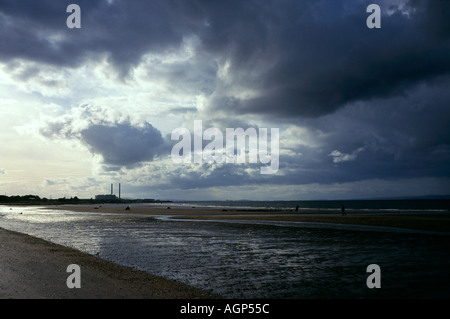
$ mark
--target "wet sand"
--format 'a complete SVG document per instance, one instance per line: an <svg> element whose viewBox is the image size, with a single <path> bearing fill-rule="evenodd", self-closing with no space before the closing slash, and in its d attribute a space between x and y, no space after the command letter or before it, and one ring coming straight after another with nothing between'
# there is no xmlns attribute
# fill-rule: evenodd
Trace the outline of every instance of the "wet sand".
<svg viewBox="0 0 450 319"><path fill-rule="evenodd" d="M139 299L180 299L217 298L217 297L201 290L140 271L118 265L84 253L39 239L34 237L0 228L0 299ZM76 264L80 266L81 272L81 288L68 288L66 282L71 273L65 272L70 264Z"/></svg>
<svg viewBox="0 0 450 319"><path fill-rule="evenodd" d="M323 223L376 226L387 227L391 227L442 232L450 232L450 220L449 216L380 216L373 215L357 216L301 216L291 215L279 216L273 215L255 216L247 215L219 216L207 216L206 219L223 219L246 220L259 220L282 221L287 221ZM203 216L188 216L183 218L193 219L196 218L206 218ZM182 217L174 217L178 219Z"/></svg>
<svg viewBox="0 0 450 319"><path fill-rule="evenodd" d="M172 218L217 220L221 219L236 220L260 220L329 223L391 227L441 232L450 232L450 212L437 214L432 213L416 214L394 214L382 215L375 213L356 214L348 213L343 217L338 209L334 214L327 211L301 211L297 212L293 211L257 210L228 209L228 210L197 207L184 207L170 206L170 204L155 206L131 206L130 211L125 211L126 204L121 205L113 204L107 205L72 205L50 206L47 208L58 209L62 209L80 212L102 213L140 215L168 215Z"/></svg>

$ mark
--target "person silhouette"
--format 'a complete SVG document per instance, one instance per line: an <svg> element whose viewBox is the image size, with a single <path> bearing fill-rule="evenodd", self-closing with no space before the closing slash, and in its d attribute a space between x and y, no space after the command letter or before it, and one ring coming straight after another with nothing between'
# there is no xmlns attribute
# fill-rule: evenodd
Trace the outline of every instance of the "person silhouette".
<svg viewBox="0 0 450 319"><path fill-rule="evenodd" d="M346 216L345 207L343 204L341 207L342 216Z"/></svg>

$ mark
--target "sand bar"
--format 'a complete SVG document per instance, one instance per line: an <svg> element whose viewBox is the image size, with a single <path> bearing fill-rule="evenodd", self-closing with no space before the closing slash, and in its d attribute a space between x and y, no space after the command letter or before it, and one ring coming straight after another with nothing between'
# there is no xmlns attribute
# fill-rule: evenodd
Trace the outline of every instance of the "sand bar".
<svg viewBox="0 0 450 319"><path fill-rule="evenodd" d="M404 228L409 229L443 232L450 232L450 212L414 214L387 214L371 213L357 214L349 213L345 216L341 216L340 211L333 212L327 211L302 211L298 212L290 211L261 210L255 209L254 210L230 209L225 210L201 207L178 207L170 204L154 206L131 206L130 211L125 211L126 205L110 205L72 205L50 206L47 208L69 210L73 211L91 213L99 213L139 215L168 215L172 218L217 220L221 219L236 220L253 220L286 221L346 224Z"/></svg>

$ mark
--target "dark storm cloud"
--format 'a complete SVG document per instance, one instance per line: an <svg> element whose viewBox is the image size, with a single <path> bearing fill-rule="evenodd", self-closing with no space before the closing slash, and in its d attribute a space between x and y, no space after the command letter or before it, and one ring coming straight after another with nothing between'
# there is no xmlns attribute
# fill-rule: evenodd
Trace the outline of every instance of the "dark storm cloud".
<svg viewBox="0 0 450 319"><path fill-rule="evenodd" d="M144 161L151 161L158 153L158 148L163 145L163 139L160 132L147 122L143 127L134 127L127 123L118 123L114 126L98 125L94 125L80 132L82 141L87 144L92 153L99 154L103 157L104 163L107 164L122 166L131 166Z"/></svg>
<svg viewBox="0 0 450 319"><path fill-rule="evenodd" d="M408 16L393 8L393 15L382 15L382 29L372 30L366 27L366 4L362 2L343 1L296 2L297 6L287 1L277 2L271 11L258 10L250 15L246 9L238 10L236 22L246 18L245 23L229 23L224 15L213 10L211 34L226 35L222 37L202 36L205 47L230 58L230 77L244 87L256 88L262 93L259 97L244 99L228 95L219 96L212 101L212 107L236 114L265 114L283 117L300 116L315 117L332 112L350 102L403 94L404 90L419 82L450 72L449 22L443 18L445 11L447 18L450 13L448 1L416 1L409 4L416 10ZM238 32L238 26L245 30L247 25L257 26L245 32Z"/></svg>
<svg viewBox="0 0 450 319"><path fill-rule="evenodd" d="M150 51L162 51L180 43L182 36L173 24L177 20L170 17L170 11L165 1L131 1L114 1L110 3L106 1L76 1L81 8L82 29L67 29L66 20L69 15L66 11L67 6L74 1L55 1L43 0L41 1L1 1L0 6L0 39L2 43L0 58L5 61L20 58L49 64L75 67L89 58L94 58L98 55L106 54L109 60L117 69L121 76L127 75L132 68L138 64L142 55Z"/></svg>
<svg viewBox="0 0 450 319"><path fill-rule="evenodd" d="M77 108L72 110L72 114L67 115L59 119L42 123L41 127L39 131L41 135L49 139L70 140L77 140L87 147L92 154L101 156L103 161L105 171L112 170L118 170L122 167L133 167L143 163L152 161L158 156L166 155L170 153L170 146L167 141L163 137L160 131L147 122L136 124L132 124L128 118L124 119L116 120L112 118L120 118L120 114L109 115L107 110L89 105L82 105Z"/></svg>
<svg viewBox="0 0 450 319"><path fill-rule="evenodd" d="M332 112L349 102L401 94L407 88L421 81L426 81L450 71L449 24L449 1L407 1L408 16L393 5L389 9L392 15L382 15L382 29L372 30L366 27L366 2L337 0L329 1L295 0L267 1L118 1L77 1L82 10L82 29L74 30L66 28L65 21L68 15L65 10L70 1L44 1L3 1L0 5L0 39L2 43L0 58L5 61L21 58L57 65L76 66L89 58L105 54L121 76L126 76L139 63L142 56L149 52L167 52L178 47L185 36L195 35L200 39L202 49L218 61L229 63L229 77L236 85L260 91L259 96L243 100L226 91L210 100L211 113L218 109L231 114L264 114L282 117L301 116L314 117ZM167 77L177 77L180 72L167 70Z"/></svg>
<svg viewBox="0 0 450 319"><path fill-rule="evenodd" d="M426 84L421 84L405 91L405 95L378 99L350 104L334 113L315 118L308 118L299 122L300 126L307 129L314 138L312 145L306 145L300 136L296 144L293 136L286 141L281 135L281 142L287 142L291 147L282 149L280 156L280 174L265 176L258 174L251 175L245 170L253 166L248 164L243 166L225 165L212 170L207 164L201 169L183 172L172 176L173 184L184 188L226 185L246 185L250 184L279 185L304 185L316 183L327 184L354 182L368 180L392 180L416 178L440 178L444 180L450 180L450 137L448 123L450 116L450 93L446 88L450 86L450 77L436 79ZM282 152L288 149L292 152ZM241 127L246 127L244 122Z"/></svg>
<svg viewBox="0 0 450 319"><path fill-rule="evenodd" d="M450 94L445 88L450 85L450 77L419 85L406 92L406 96L399 96L395 98L381 98L366 102L360 102L349 105L335 113L318 118L302 121L302 125L310 130L311 134L321 134L323 138L317 138L317 143L321 146L313 147L300 144L293 150L302 156L280 156L280 170L287 168L293 171L288 177L301 183L319 182L323 183L346 182L371 179L417 178L425 177L450 178L450 136L447 122L450 118L449 100Z"/></svg>

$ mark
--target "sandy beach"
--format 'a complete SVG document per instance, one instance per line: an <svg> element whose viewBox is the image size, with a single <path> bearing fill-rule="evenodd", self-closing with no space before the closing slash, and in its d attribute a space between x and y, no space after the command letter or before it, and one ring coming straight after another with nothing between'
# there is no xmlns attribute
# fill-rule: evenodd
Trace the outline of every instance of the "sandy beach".
<svg viewBox="0 0 450 319"><path fill-rule="evenodd" d="M0 228L0 299L141 299L183 299L214 298L218 297L195 288L129 268L120 266L93 256L30 236ZM69 264L76 264L80 266L81 272L81 288L68 288L66 283L67 279L71 274L66 271Z"/></svg>

